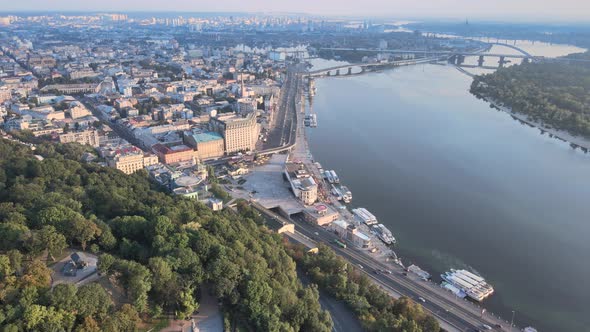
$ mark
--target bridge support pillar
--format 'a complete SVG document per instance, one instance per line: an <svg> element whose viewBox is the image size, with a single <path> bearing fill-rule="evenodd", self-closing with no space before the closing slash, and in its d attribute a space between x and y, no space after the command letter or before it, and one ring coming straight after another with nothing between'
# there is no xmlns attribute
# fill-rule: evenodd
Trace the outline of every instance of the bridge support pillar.
<svg viewBox="0 0 590 332"><path fill-rule="evenodd" d="M340 69L337 69L336 72L336 76L339 76L340 74Z"/></svg>
<svg viewBox="0 0 590 332"><path fill-rule="evenodd" d="M506 62L505 58L504 56L500 56L499 65L499 67L504 67L504 65Z"/></svg>
<svg viewBox="0 0 590 332"><path fill-rule="evenodd" d="M524 58L522 61L523 64L527 64L531 62L531 59L529 58Z"/></svg>
<svg viewBox="0 0 590 332"><path fill-rule="evenodd" d="M327 76L331 76L331 72L329 70L327 73Z"/></svg>
<svg viewBox="0 0 590 332"><path fill-rule="evenodd" d="M465 60L465 56L463 55L458 55L457 58L456 64L459 65L463 64L464 60Z"/></svg>
<svg viewBox="0 0 590 332"><path fill-rule="evenodd" d="M483 66L484 62L484 56L482 55L480 55L478 61L478 66L481 67Z"/></svg>
<svg viewBox="0 0 590 332"><path fill-rule="evenodd" d="M456 64L457 59L457 55L453 55L449 58L448 62L449 60L449 63L454 64Z"/></svg>
<svg viewBox="0 0 590 332"><path fill-rule="evenodd" d="M352 67L349 67L347 73L349 75L353 74L352 73Z"/></svg>

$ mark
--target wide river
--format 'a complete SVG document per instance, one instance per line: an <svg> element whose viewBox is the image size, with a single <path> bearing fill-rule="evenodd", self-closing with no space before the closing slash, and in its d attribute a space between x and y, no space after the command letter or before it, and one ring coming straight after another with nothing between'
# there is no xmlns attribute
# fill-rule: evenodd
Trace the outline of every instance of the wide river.
<svg viewBox="0 0 590 332"><path fill-rule="evenodd" d="M568 144L541 134L539 130L519 123L505 113L490 108L488 103L478 100L468 92L471 78L451 67L435 65L420 65L347 78L329 78L316 80L317 93L312 103L318 118L318 128L309 129L310 147L315 158L326 169L335 169L342 181L353 193L353 206L365 207L394 232L399 244L396 250L406 266L414 263L427 270L439 280L438 275L451 268L468 268L482 275L495 287L496 293L484 302L484 306L509 321L514 309L516 322L520 327L531 325L542 331L590 331L590 205L590 155L571 148ZM550 56L558 54L561 46L545 46L540 49L551 50ZM320 68L334 64L317 59L313 66ZM563 46L562 53L570 52L571 48Z"/></svg>

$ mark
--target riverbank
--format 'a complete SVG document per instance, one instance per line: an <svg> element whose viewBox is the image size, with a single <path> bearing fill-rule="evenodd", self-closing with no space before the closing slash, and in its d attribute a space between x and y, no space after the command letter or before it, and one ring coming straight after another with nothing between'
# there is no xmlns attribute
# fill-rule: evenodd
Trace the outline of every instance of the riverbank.
<svg viewBox="0 0 590 332"><path fill-rule="evenodd" d="M538 129L541 131L541 135L547 133L551 137L569 143L574 148L581 148L583 152L588 152L590 149L590 139L580 136L575 136L564 130L556 129L545 124L544 122L531 119L528 115L514 111L512 108L503 105L498 101L486 96L474 94L477 98L484 100L489 103L491 108L508 113L516 120L522 123Z"/></svg>

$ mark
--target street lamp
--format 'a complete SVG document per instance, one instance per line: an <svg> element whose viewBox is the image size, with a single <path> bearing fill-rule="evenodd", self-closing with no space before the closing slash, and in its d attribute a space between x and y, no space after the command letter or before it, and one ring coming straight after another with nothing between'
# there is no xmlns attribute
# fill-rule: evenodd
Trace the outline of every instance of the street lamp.
<svg viewBox="0 0 590 332"><path fill-rule="evenodd" d="M514 320L515 313L515 312L516 311L512 310L512 317L510 326L512 329Z"/></svg>

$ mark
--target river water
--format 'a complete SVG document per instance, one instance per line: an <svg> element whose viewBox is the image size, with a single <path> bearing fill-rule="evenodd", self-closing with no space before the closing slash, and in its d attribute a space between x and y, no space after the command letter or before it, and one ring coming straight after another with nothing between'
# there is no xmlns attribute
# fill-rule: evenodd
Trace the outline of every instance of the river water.
<svg viewBox="0 0 590 332"><path fill-rule="evenodd" d="M469 93L471 78L451 67L436 65L420 65L347 78L316 79L317 93L312 103L318 118L318 128L308 129L310 147L315 158L326 169L335 169L341 180L353 193L353 206L365 207L394 232L399 244L396 250L406 265L414 263L429 271L439 281L438 275L451 268L467 268L484 276L497 292L484 302L484 306L509 321L515 310L515 321L520 326L533 325L541 331L587 331L590 324L590 310L586 302L590 297L590 221L590 175L590 155L571 148L568 144L541 134L539 130L517 122L506 113L495 110ZM334 65L318 59L314 64L316 68ZM559 54L558 46L552 45L551 54Z"/></svg>

